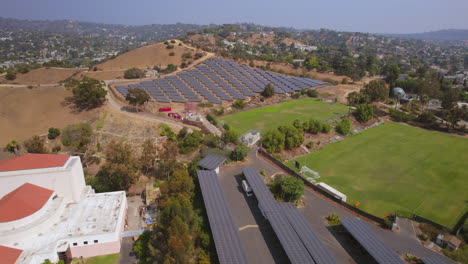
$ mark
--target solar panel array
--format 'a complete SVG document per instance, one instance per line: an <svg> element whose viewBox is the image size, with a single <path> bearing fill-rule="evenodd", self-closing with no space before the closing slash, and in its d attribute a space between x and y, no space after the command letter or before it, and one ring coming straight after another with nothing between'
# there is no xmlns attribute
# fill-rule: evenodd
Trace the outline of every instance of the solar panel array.
<svg viewBox="0 0 468 264"><path fill-rule="evenodd" d="M303 216L292 204L286 203L278 203L274 198L264 183L262 178L255 169L249 168L245 168L242 170L259 203L259 207L264 215L269 221L291 263L307 263L334 264L338 262L314 232Z"/></svg>
<svg viewBox="0 0 468 264"><path fill-rule="evenodd" d="M446 257L444 258L440 256L436 256L438 257L430 257L421 259L424 264L455 264L455 262L448 259Z"/></svg>
<svg viewBox="0 0 468 264"><path fill-rule="evenodd" d="M203 168L210 170L214 170L223 164L226 160L226 158L212 153L210 153L203 158L203 159L198 162L198 165Z"/></svg>
<svg viewBox="0 0 468 264"><path fill-rule="evenodd" d="M223 101L232 101L236 99L245 99L262 92L267 84L271 84L277 94L291 93L309 88L326 83L308 78L295 77L291 77L257 69L253 69L245 65L236 64L235 62L217 58L206 60L206 61L192 69L175 75L149 81L144 81L139 84L133 84L126 86L116 86L116 88L122 95L126 96L129 88L137 88L144 89L158 102L178 102L182 103L187 102L197 102L206 101L220 105Z"/></svg>
<svg viewBox="0 0 468 264"><path fill-rule="evenodd" d="M232 218L228 205L217 177L216 172L210 171L198 170L197 173L211 229L219 261L220 264L247 264L247 259L245 250L241 243L239 234Z"/></svg>
<svg viewBox="0 0 468 264"><path fill-rule="evenodd" d="M368 227L366 223L359 219L355 218L349 219L341 219L340 222L346 229L375 260L378 264L395 264L404 263L397 254L396 254L389 248L378 238L375 235Z"/></svg>

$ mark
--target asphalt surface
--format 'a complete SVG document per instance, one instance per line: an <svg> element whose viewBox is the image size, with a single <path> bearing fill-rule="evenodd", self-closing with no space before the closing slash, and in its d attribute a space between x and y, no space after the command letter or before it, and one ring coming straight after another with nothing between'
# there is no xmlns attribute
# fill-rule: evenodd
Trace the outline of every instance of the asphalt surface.
<svg viewBox="0 0 468 264"><path fill-rule="evenodd" d="M271 163L256 155L256 151L252 150L248 156L248 161L240 164L226 165L221 167L219 177L222 187L233 216L234 222L239 229L240 236L243 244L246 249L249 263L288 263L288 259L268 222L263 217L260 212L255 197L246 197L241 186L241 169L248 167L266 171L267 178L276 173L285 173ZM371 258L343 228L334 228L328 226L325 218L333 213L337 213L342 218L355 218L359 217L338 204L318 194L307 187L303 197L305 205L299 209L316 233L330 250L339 263L374 263ZM401 225L399 231L394 232L380 227L371 222L367 222L369 229L389 247L401 256L407 253L423 258L438 256L448 260L445 256L423 246L416 237L410 221L405 219L401 219L397 222Z"/></svg>

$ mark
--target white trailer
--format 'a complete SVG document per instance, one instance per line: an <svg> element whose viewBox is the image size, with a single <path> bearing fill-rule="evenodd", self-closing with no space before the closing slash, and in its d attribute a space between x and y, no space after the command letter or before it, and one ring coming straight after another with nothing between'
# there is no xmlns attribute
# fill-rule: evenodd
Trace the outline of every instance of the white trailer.
<svg viewBox="0 0 468 264"><path fill-rule="evenodd" d="M330 186L323 182L319 182L321 183L317 183L316 186L327 193L332 195L336 197L336 198L341 200L346 203L347 197L346 195L342 193Z"/></svg>

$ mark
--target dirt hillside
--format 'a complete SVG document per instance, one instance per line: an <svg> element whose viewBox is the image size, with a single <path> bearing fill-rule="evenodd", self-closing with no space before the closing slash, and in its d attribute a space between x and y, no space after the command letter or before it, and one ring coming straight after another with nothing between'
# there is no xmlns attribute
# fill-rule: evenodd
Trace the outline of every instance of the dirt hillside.
<svg viewBox="0 0 468 264"><path fill-rule="evenodd" d="M0 147L4 147L6 143L12 140L23 140L28 138L35 134L42 134L47 133L48 128L53 127L62 128L69 124L85 121L91 122L98 117L97 110L79 113L75 113L70 107L63 104L65 98L71 95L71 92L60 86L55 87L40 87L31 89L25 88L0 87L0 96L1 100L0 107Z"/></svg>
<svg viewBox="0 0 468 264"><path fill-rule="evenodd" d="M159 43L142 47L135 49L116 57L116 58L106 61L96 66L99 71L116 71L125 70L132 67L147 68L152 68L156 65L166 66L170 64L180 65L182 61L182 54L189 51L191 51L194 56L195 49L184 46L179 46L179 40L175 44L169 43L175 47L172 49L167 49L165 43ZM173 57L168 55L172 52L176 53Z"/></svg>
<svg viewBox="0 0 468 264"><path fill-rule="evenodd" d="M18 73L16 79L11 81L6 80L3 75L0 78L0 83L5 84L13 84L32 85L55 84L63 81L73 75L88 69L64 68L38 68L40 69L35 69L28 72L24 74Z"/></svg>

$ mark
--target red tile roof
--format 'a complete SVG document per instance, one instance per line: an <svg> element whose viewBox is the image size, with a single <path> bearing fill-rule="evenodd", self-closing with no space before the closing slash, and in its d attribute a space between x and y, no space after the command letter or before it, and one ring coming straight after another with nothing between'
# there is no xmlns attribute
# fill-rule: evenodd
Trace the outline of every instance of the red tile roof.
<svg viewBox="0 0 468 264"><path fill-rule="evenodd" d="M28 183L26 183L9 193L0 199L0 212L2 212L0 215L0 223L8 222L18 220L22 218L26 217L36 212L44 206L49 199L53 192L54 191Z"/></svg>
<svg viewBox="0 0 468 264"><path fill-rule="evenodd" d="M15 264L19 257L23 251L19 249L2 246L0 244L0 263L3 264Z"/></svg>
<svg viewBox="0 0 468 264"><path fill-rule="evenodd" d="M50 154L27 154L25 155L16 157L4 160L0 160L0 172L6 171L23 170L45 168L56 167L60 167L64 165L71 155L60 154L62 155Z"/></svg>

